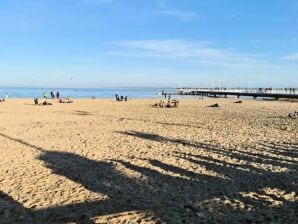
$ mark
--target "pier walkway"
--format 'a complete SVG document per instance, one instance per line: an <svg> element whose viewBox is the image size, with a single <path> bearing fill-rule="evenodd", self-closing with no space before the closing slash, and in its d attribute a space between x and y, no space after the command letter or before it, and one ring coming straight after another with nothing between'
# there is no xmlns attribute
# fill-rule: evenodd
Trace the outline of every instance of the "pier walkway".
<svg viewBox="0 0 298 224"><path fill-rule="evenodd" d="M287 99L298 99L298 89L293 88L277 89L268 88L248 89L238 89L232 88L234 89L222 88L178 88L175 93L167 93L163 92L162 94L173 95L171 94L178 95L201 96L218 97L237 96L235 97L240 98L241 96L245 97L262 98L273 98L278 99L282 98Z"/></svg>

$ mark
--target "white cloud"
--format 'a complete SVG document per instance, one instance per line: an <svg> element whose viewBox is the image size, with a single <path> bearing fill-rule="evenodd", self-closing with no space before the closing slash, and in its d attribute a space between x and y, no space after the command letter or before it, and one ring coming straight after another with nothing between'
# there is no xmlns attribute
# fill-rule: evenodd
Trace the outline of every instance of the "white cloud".
<svg viewBox="0 0 298 224"><path fill-rule="evenodd" d="M222 66L235 67L239 67L250 66L256 64L258 55L242 54L232 49L223 49L211 47L209 42L203 42L180 40L136 40L132 41L124 41L114 42L115 49L109 54L120 56L135 57L152 58L156 58L176 60L187 62Z"/></svg>
<svg viewBox="0 0 298 224"><path fill-rule="evenodd" d="M173 16L180 19L181 20L186 22L187 21L193 21L197 20L199 16L198 13L194 12L193 12L178 10L171 9L171 8L167 6L167 4L165 0L161 0L159 3L159 7L161 8L161 13L166 15Z"/></svg>
<svg viewBox="0 0 298 224"><path fill-rule="evenodd" d="M294 61L298 61L298 53L294 53L281 57L281 59L285 60Z"/></svg>

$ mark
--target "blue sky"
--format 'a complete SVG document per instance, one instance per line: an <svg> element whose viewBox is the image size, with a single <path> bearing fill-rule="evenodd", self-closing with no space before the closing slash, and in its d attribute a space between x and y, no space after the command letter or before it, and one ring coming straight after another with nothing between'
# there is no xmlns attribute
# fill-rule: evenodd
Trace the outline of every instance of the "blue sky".
<svg viewBox="0 0 298 224"><path fill-rule="evenodd" d="M174 87L187 86L261 86L298 87L298 0L140 0L0 0L0 69L1 85L18 86L61 87L137 87L150 86L161 87L170 86Z"/></svg>

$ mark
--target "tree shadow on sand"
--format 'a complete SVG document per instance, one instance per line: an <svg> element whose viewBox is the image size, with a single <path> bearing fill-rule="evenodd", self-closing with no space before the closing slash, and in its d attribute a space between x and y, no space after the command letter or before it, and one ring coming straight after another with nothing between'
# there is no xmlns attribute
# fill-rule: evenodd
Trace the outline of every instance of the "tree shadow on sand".
<svg viewBox="0 0 298 224"><path fill-rule="evenodd" d="M138 211L150 214L157 223L279 223L295 223L297 219L297 201L266 194L261 189L268 188L277 188L287 192L297 191L297 164L286 162L276 159L274 166L278 165L288 168L287 172L276 173L254 167L248 162L254 162L256 158L269 164L273 159L262 155L255 156L236 151L230 152L229 150L206 144L193 143L183 140L173 139L151 134L136 132L122 132L121 134L145 139L151 141L166 141L173 144L183 144L203 150L210 150L218 156L227 156L248 161L246 164L233 164L211 157L198 154L189 154L182 152L175 152L173 156L221 175L221 177L197 173L171 164L167 164L159 160L146 160L141 162L147 166L141 166L124 160L97 161L82 157L76 154L58 151L49 151L1 133L1 136L38 150L43 151L38 158L44 162L45 166L50 169L56 174L67 178L83 186L90 191L106 195L108 199L99 201L88 201L77 204L63 205L36 210L24 208L6 194L0 192L0 219L7 223L12 220L16 223L94 223L93 218L98 216L118 214L123 212ZM126 175L117 169L119 165L126 169L140 174L143 178L134 178ZM254 192L267 196L255 198L245 196L242 192ZM280 202L279 206L274 206L267 201L268 196ZM288 150L280 147L281 152ZM291 151L297 151L297 148L291 148Z"/></svg>

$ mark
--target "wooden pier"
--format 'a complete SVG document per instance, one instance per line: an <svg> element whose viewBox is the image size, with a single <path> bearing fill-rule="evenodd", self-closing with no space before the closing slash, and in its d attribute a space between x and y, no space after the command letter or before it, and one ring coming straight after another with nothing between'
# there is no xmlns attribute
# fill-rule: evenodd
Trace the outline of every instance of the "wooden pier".
<svg viewBox="0 0 298 224"><path fill-rule="evenodd" d="M178 88L175 93L167 93L163 92L162 95L174 95L197 96L220 97L236 96L238 98L242 97L263 98L272 98L277 99L277 100L282 98L285 99L298 99L298 89L293 88L277 89L268 88L248 89L237 89L217 88Z"/></svg>

